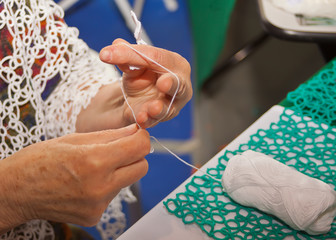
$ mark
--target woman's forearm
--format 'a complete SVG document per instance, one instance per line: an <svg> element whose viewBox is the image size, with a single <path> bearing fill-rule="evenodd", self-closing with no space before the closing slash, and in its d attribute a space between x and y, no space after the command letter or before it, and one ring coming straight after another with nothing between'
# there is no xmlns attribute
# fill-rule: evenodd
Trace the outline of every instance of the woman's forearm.
<svg viewBox="0 0 336 240"><path fill-rule="evenodd" d="M19 178L13 170L15 170L10 166L10 162L5 159L0 161L0 235L1 235L7 232L11 229L25 222L24 218L24 214L19 203L17 196L20 196L20 182Z"/></svg>

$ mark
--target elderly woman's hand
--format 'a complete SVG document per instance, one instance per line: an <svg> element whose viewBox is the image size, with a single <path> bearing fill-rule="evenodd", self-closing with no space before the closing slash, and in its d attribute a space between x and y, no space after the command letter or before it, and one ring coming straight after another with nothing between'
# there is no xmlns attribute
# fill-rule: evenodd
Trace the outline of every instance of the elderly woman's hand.
<svg viewBox="0 0 336 240"><path fill-rule="evenodd" d="M176 53L146 45L130 45L135 49L176 74L180 80L180 86L177 90L178 81L174 75L166 71L161 67L145 58L127 46L129 43L121 39L117 39L109 46L104 48L100 53L101 60L107 63L117 65L123 72L123 86L127 95L128 100L135 113L137 121L144 128L153 126L160 121L165 121L177 116L182 107L192 98L192 88L190 78L190 65L185 59ZM134 122L134 118L128 106L124 104L122 114L126 124ZM171 108L167 114L167 109L176 90L177 94Z"/></svg>
<svg viewBox="0 0 336 240"><path fill-rule="evenodd" d="M135 124L125 128L89 133L78 133L34 144L25 148L0 162L0 234L20 224L32 219L44 219L59 222L67 222L87 226L92 226L98 222L103 212L111 201L121 189L137 181L147 173L148 164L144 157L150 152L150 145L149 134L144 130L138 130Z"/></svg>

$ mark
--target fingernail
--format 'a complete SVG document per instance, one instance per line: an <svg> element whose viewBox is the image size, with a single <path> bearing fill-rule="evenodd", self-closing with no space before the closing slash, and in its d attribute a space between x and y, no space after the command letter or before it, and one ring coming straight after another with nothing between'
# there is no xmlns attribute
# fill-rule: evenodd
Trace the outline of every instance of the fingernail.
<svg viewBox="0 0 336 240"><path fill-rule="evenodd" d="M100 54L100 56L101 60L106 61L107 61L111 60L112 56L110 52L111 51L106 50L102 50Z"/></svg>
<svg viewBox="0 0 336 240"><path fill-rule="evenodd" d="M154 147L152 143L151 144L150 153L153 153L154 151Z"/></svg>
<svg viewBox="0 0 336 240"><path fill-rule="evenodd" d="M129 68L131 71L135 70L139 70L140 68L141 67L133 66L129 66Z"/></svg>

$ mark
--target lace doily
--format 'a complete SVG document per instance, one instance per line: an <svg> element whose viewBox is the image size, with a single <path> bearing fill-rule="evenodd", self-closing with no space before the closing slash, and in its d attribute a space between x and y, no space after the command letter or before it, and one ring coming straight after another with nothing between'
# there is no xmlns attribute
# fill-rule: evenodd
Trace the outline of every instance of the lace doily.
<svg viewBox="0 0 336 240"><path fill-rule="evenodd" d="M50 0L0 0L0 24L2 47L0 51L0 143L0 159L4 159L28 145L44 140L75 132L75 126L76 118L82 108L87 107L91 99L102 85L110 83L118 78L118 72L111 72L97 57L93 57L88 47L82 40L78 39L78 30L67 26L62 19L64 14L62 9ZM110 205L104 214L98 227L105 239L111 236L117 236L125 227L125 216L122 212L120 200L135 200L129 189L124 189ZM51 226L46 221L35 220L16 228L4 235L0 239L53 239ZM2 42L6 40L6 45Z"/></svg>
<svg viewBox="0 0 336 240"><path fill-rule="evenodd" d="M217 167L208 169L208 173L220 180L230 157L249 149L263 153L288 165L309 176L318 178L336 188L336 91L336 59L311 79L292 92L288 94L287 101L288 106L281 115L279 121L271 124L268 128L258 130L247 143L241 144L236 151L226 151L219 157ZM287 237L291 239L336 239L336 218L332 223L330 231L326 234L313 237L290 228L279 220L258 210L242 206L232 201L227 194L223 193L221 184L204 175L194 177L186 186L186 190L177 194L175 198L171 198L164 202L166 209L187 224L196 224L209 236L215 239L283 239Z"/></svg>

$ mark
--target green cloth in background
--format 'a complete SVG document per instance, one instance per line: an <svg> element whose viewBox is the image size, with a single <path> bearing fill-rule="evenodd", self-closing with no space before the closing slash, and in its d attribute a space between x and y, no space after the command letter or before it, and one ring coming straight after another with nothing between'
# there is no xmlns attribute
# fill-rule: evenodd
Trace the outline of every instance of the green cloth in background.
<svg viewBox="0 0 336 240"><path fill-rule="evenodd" d="M235 0L188 0L191 22L191 26L194 44L194 65L196 70L195 72L196 88L199 89L207 77L209 77L213 70L217 60L225 43L227 29L228 27L231 13L234 6Z"/></svg>

